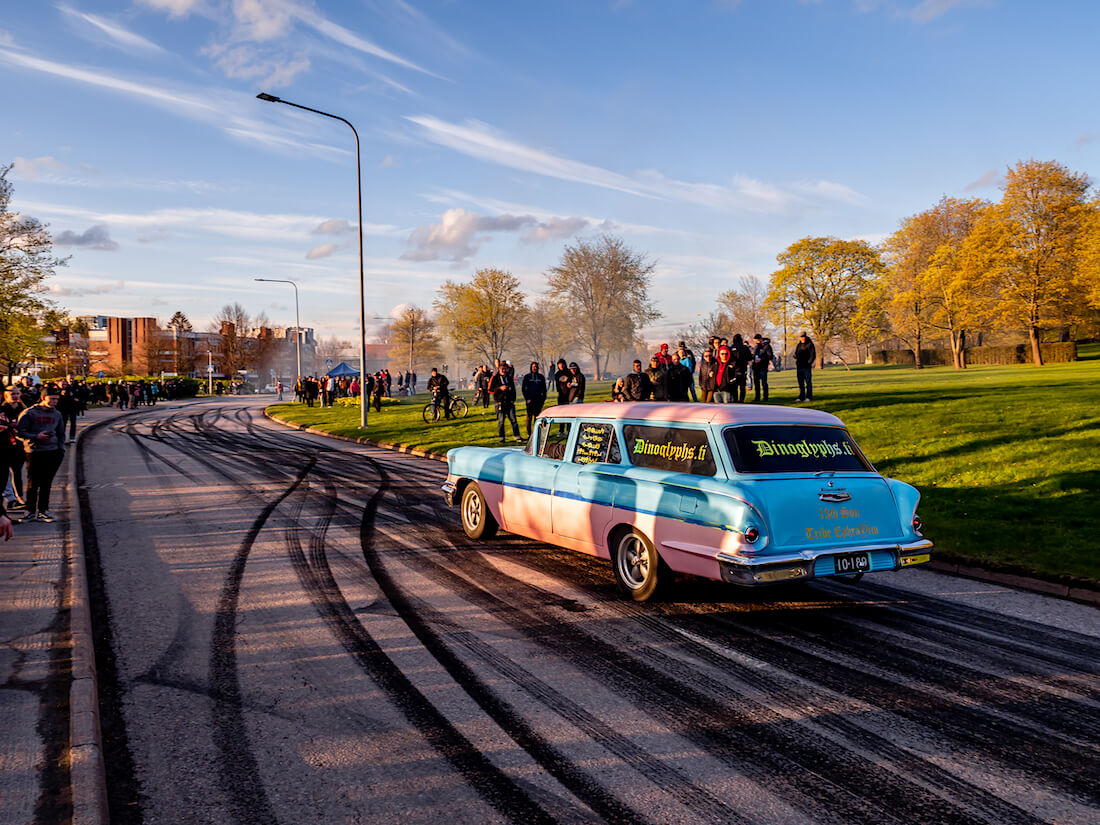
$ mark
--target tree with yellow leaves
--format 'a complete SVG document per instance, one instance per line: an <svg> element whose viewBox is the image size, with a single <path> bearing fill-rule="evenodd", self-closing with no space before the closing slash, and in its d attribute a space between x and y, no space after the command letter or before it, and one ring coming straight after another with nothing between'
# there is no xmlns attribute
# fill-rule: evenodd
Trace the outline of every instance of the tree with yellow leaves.
<svg viewBox="0 0 1100 825"><path fill-rule="evenodd" d="M817 343L817 368L823 368L826 347L830 341L849 330L850 323L856 312L859 297L868 284L880 279L883 265L879 253L873 246L862 240L843 240L833 237L806 237L794 243L776 257L782 268L772 273L766 306L773 318L780 317L785 308L796 315L793 319L809 326Z"/></svg>
<svg viewBox="0 0 1100 825"><path fill-rule="evenodd" d="M437 297L433 304L439 325L469 354L484 359L488 364L502 357L509 344L520 333L527 311L526 296L521 290L519 280L510 273L497 269L488 268L478 270L469 283L460 283L448 280L437 291Z"/></svg>
<svg viewBox="0 0 1100 825"><path fill-rule="evenodd" d="M989 320L1006 328L1026 328L1035 365L1043 365L1040 342L1043 329L1062 324L1086 303L1080 284L1078 262L1079 242L1090 214L1086 198L1089 188L1088 175L1073 172L1056 161L1022 161L1008 170L1003 198L978 221L966 245L964 264L978 289L988 289L994 298L988 305Z"/></svg>
<svg viewBox="0 0 1100 825"><path fill-rule="evenodd" d="M989 207L988 203L977 199L965 200L945 197L933 207L903 220L898 230L886 240L883 246L887 267L884 281L882 307L890 321L890 329L913 350L916 367L920 368L919 352L929 331L934 329L949 333L955 368L965 368L965 329L975 321L978 293L959 265L959 253L980 216Z"/></svg>

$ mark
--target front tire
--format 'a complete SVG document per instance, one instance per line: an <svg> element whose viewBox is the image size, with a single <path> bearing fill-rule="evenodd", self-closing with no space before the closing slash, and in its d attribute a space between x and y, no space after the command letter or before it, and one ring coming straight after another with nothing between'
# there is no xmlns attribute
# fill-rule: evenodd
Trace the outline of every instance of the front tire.
<svg viewBox="0 0 1100 825"><path fill-rule="evenodd" d="M457 418L464 418L468 413L468 406L464 399L458 397L454 402L451 409L452 411L452 415Z"/></svg>
<svg viewBox="0 0 1100 825"><path fill-rule="evenodd" d="M429 403L424 408L422 413L424 421L429 424L434 423L438 421L439 413L439 408Z"/></svg>
<svg viewBox="0 0 1100 825"><path fill-rule="evenodd" d="M636 602L644 602L654 596L671 578L671 573L661 560L651 541L642 533L635 528L621 533L615 543L612 558L613 571L620 593Z"/></svg>
<svg viewBox="0 0 1100 825"><path fill-rule="evenodd" d="M487 539L492 537L497 533L498 525L489 509L481 490L476 483L470 483L463 491L460 504L460 512L463 529L467 536L473 539Z"/></svg>

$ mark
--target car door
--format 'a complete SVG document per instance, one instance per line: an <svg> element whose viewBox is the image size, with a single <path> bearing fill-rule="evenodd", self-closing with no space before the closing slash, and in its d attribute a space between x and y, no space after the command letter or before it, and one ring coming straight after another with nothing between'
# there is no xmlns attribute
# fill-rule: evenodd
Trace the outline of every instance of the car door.
<svg viewBox="0 0 1100 825"><path fill-rule="evenodd" d="M571 422L558 423L543 418L537 423L536 431L524 452L515 451L507 460L500 508L502 525L506 530L540 540L552 541L551 524L551 497L556 471L564 455L571 432Z"/></svg>
<svg viewBox="0 0 1100 825"><path fill-rule="evenodd" d="M609 464L618 464L621 460L621 451L614 425L610 422L578 421L576 435L570 453L570 460L561 462L556 470L551 510L553 530L556 535L596 547L602 544L612 516L613 490L614 480L599 471Z"/></svg>

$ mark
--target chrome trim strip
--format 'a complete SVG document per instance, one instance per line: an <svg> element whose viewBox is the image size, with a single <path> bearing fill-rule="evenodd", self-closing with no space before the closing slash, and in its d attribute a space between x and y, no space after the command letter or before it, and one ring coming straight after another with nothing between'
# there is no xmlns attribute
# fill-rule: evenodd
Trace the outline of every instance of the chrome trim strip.
<svg viewBox="0 0 1100 825"><path fill-rule="evenodd" d="M719 552L716 557L718 561L741 567L751 567L768 566L776 564L811 562L822 556L881 550L891 551L899 556L929 551L934 547L930 540L923 540L910 544L901 545L893 544L863 545L839 548L838 547L806 550L797 553L780 555L757 555L746 557Z"/></svg>

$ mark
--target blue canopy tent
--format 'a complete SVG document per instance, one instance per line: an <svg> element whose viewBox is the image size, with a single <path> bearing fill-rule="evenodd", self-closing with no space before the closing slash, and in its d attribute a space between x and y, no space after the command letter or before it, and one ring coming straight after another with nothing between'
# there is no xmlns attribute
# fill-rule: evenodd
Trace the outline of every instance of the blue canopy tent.
<svg viewBox="0 0 1100 825"><path fill-rule="evenodd" d="M336 378L345 377L360 376L360 371L350 367L345 362L341 362L339 365L328 371L328 375Z"/></svg>

